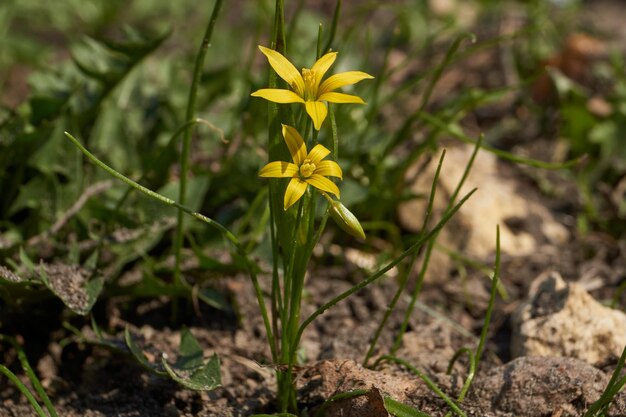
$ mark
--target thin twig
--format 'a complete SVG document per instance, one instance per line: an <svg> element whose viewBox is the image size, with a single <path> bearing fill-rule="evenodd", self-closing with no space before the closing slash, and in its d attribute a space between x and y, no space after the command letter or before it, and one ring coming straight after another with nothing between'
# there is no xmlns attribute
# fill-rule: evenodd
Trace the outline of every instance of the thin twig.
<svg viewBox="0 0 626 417"><path fill-rule="evenodd" d="M30 238L27 242L27 246L33 246L38 244L43 240L48 238L58 233L69 220L79 212L89 199L104 192L113 186L113 180L105 180L93 184L85 189L84 191L72 206L52 225L50 229Z"/></svg>

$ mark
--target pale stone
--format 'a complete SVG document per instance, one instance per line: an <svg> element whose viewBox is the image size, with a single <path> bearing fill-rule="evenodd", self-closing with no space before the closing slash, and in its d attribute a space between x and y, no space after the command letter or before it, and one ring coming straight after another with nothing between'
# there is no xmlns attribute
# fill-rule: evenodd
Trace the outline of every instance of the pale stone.
<svg viewBox="0 0 626 417"><path fill-rule="evenodd" d="M498 158L486 151L479 151L476 157L472 168L459 195L459 199L473 188L479 188L459 211L451 222L443 230L439 242L445 246L457 251L462 251L464 255L480 259L495 252L496 234L496 225L500 225L502 251L519 257L537 252L539 244L529 232L523 228L523 221L539 222L544 239L552 243L561 244L570 237L567 228L555 220L549 211L541 205L529 199L518 189L519 185L517 178L504 175L498 167ZM404 227L415 232L420 231L434 173L438 162L437 158L433 158L423 172L417 172L423 162L418 162L407 174L407 179L415 177L410 190L417 195L425 195L424 199L414 199L399 205L399 218ZM435 202L433 221L441 217L451 195L462 176L473 150L473 146L463 145L447 149L439 180ZM506 224L509 219L522 220L522 227L512 228Z"/></svg>
<svg viewBox="0 0 626 417"><path fill-rule="evenodd" d="M606 307L595 300L581 285L574 283L566 283L556 271L539 276L532 284L528 298L512 316L513 332L511 346L511 352L514 357L523 356L560 356L577 358L596 366L601 366L615 361L621 354L626 344L626 316L623 312Z"/></svg>

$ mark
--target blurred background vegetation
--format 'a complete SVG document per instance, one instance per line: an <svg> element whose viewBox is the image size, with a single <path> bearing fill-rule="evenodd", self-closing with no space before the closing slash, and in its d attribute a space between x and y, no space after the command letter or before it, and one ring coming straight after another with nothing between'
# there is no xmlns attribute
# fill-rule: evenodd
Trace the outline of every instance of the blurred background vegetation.
<svg viewBox="0 0 626 417"><path fill-rule="evenodd" d="M622 52L612 46L610 27L594 27L581 17L582 1L389 1L343 0L331 48L340 52L334 71L357 69L374 74L375 81L357 86L368 106L338 106L336 115L342 147L339 161L343 168L342 200L363 223L369 238L359 246L383 259L401 251L414 239L399 222L397 208L401 202L425 196L410 194L408 168L435 156L441 145L485 136L484 144L496 150L504 159L529 158L557 164L586 155L584 162L562 170L528 174L549 198L565 200L560 209L573 218L581 234L600 229L618 238L626 232L626 145L626 79ZM0 295L3 303L19 310L27 307L34 293L56 292L75 312L86 313L39 275L35 264L79 266L94 284L88 292L89 308L100 294L173 295L171 241L176 212L129 190L86 161L62 133L69 130L105 163L154 190L173 198L177 197L179 141L195 55L210 12L209 5L185 0L170 3L157 0L66 0L53 2L5 0L0 6L0 265L6 265ZM203 121L194 127L188 206L216 219L235 232L264 268L270 261L266 191L256 172L266 162L267 104L248 95L266 84L269 70L256 45L267 45L273 17L273 0L227 1L218 22L202 75L197 114ZM197 222L187 221L184 276L201 289L202 299L215 308L229 309L229 302L210 284L213 278L237 273L242 267L219 234ZM288 57L300 67L313 64L320 25L322 39L328 40L336 2L287 1ZM346 247L354 244L349 237L337 232L334 239ZM329 140L329 132L321 132L320 141ZM574 182L574 194L562 181Z"/></svg>

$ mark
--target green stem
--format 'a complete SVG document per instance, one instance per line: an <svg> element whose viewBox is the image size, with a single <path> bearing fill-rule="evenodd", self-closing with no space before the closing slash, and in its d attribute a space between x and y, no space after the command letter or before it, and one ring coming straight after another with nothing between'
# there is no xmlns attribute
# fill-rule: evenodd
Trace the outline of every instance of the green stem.
<svg viewBox="0 0 626 417"><path fill-rule="evenodd" d="M310 253L319 242L320 240L330 215L330 205L327 201L325 210L324 208L324 213L320 222L320 225L312 240L308 249ZM326 193L322 192L322 195L327 199L332 199Z"/></svg>
<svg viewBox="0 0 626 417"><path fill-rule="evenodd" d="M320 22L318 29L317 47L316 60L320 58L322 54L322 49L321 51L322 46L321 39L322 41L323 30L323 26Z"/></svg>
<svg viewBox="0 0 626 417"><path fill-rule="evenodd" d="M624 365L624 361L626 358L626 347L625 347L612 376L600 398L591 405L585 413L583 417L594 417L598 415L605 415L601 413L609 406L615 395L616 395L626 382L626 377L624 377L618 381L617 379L619 376Z"/></svg>
<svg viewBox="0 0 626 417"><path fill-rule="evenodd" d="M292 341L292 329L298 324L300 312L301 291L303 287L304 273L300 273L299 267L296 274L296 254L298 246L298 237L302 223L302 219L304 214L305 197L300 199L296 221L294 226L292 244L288 270L286 274L286 279L290 284L285 286L289 291L289 307L288 322L286 322L285 335L288 339L288 341ZM296 348L288 343L289 349L288 358L291 357L291 351ZM301 258L298 262L304 262ZM311 199L310 195L306 198ZM287 308L287 302L284 307ZM289 364L291 367L291 360Z"/></svg>
<svg viewBox="0 0 626 417"><path fill-rule="evenodd" d="M287 222L286 213L278 207L282 207L282 196L275 189L279 187L270 190L270 205L272 209L272 222L276 228L275 241L272 246L274 257L274 276L272 285L278 287L278 259L281 247L283 251L283 272L287 281L289 265L285 257L295 251L295 247L286 248L288 238L284 238L284 227ZM278 389L278 401L280 410L283 414L290 410L297 412L296 394L291 375L291 368L286 371L277 369L276 373ZM269 141L268 148L271 160L276 157L275 153L281 136L280 121L292 120L292 117L279 110L278 105L270 102L268 106L269 126ZM274 25L272 40L272 48L286 56L285 21L285 8L283 0L276 0L275 4ZM282 306L278 305L281 318L281 338L280 342L281 350L280 355L281 361L289 357L289 349L284 348L289 341L285 336L287 324L285 313L290 304L286 291L282 301ZM278 82L276 72L270 71L269 88L275 88ZM273 288L274 295L280 294L280 288ZM276 300L271 301L276 304Z"/></svg>
<svg viewBox="0 0 626 417"><path fill-rule="evenodd" d="M609 387L615 386L615 385L626 362L626 346L625 346L616 366L615 370L609 382L605 391L609 391Z"/></svg>
<svg viewBox="0 0 626 417"><path fill-rule="evenodd" d="M286 55L286 44L284 16L284 0L276 0L275 5L275 11L274 32L273 36L274 44L274 49L280 52L284 55Z"/></svg>
<svg viewBox="0 0 626 417"><path fill-rule="evenodd" d="M293 339L292 332L294 325L297 326L299 319L299 309L301 286L299 284L300 278L296 272L296 252L298 252L298 237L302 220L306 195L298 202L297 214L293 228L290 246L289 258L284 273L284 301L281 313L281 365L286 365L287 370L282 372L282 394L280 395L281 403L281 411L286 412L289 408L289 402L295 397L292 378L293 363L292 358L292 352L296 349L291 343Z"/></svg>
<svg viewBox="0 0 626 417"><path fill-rule="evenodd" d="M241 246L237 238L224 226L210 218L190 209L176 201L155 192L141 185L125 176L114 169L107 165L90 152L75 138L69 132L64 133L81 151L86 156L95 164L116 178L146 195L162 203L176 208L218 229L236 248L240 249Z"/></svg>
<svg viewBox="0 0 626 417"><path fill-rule="evenodd" d="M497 292L497 288L500 272L500 230L498 225L496 229L496 252L495 267L492 281L490 297L488 307L485 316L484 322L481 333L479 344L476 350L475 355L476 367L479 364L483 351L492 314Z"/></svg>
<svg viewBox="0 0 626 417"><path fill-rule="evenodd" d="M319 55L322 55L330 51L333 42L335 37L339 19L342 2L342 0L337 0L337 1L333 16L333 19L328 40L324 48Z"/></svg>
<svg viewBox="0 0 626 417"><path fill-rule="evenodd" d="M289 360L291 350L290 341L291 341L290 332L292 320L292 315L296 313L294 288L298 286L294 285L295 275L294 273L297 248L297 240L303 212L304 202L303 196L298 203L297 213L292 235L288 262L284 272L284 283L283 310L281 318L282 330L282 351L281 349L282 364L286 364L290 365Z"/></svg>
<svg viewBox="0 0 626 417"><path fill-rule="evenodd" d="M222 2L222 0L216 0L214 6L213 11L205 32L202 42L195 60L192 83L190 88L186 112L185 120L186 124L194 119L197 97L197 93L206 54L210 45L213 30L215 26ZM187 177L189 169L189 154L192 130L189 128L185 130L180 158L180 182L179 195L178 199L181 204L185 204L187 188ZM181 254L183 242L184 226L184 221L183 210L179 209L177 215L177 223L174 242L175 262L174 276L177 283L182 284L181 267Z"/></svg>
<svg viewBox="0 0 626 417"><path fill-rule="evenodd" d="M44 389L39 379L34 372L28 361L24 352L19 346L16 342L12 342L17 351L20 362L24 371L28 377L32 384L35 390L38 394L44 403L51 417L58 417L55 409L50 399Z"/></svg>
<svg viewBox="0 0 626 417"><path fill-rule="evenodd" d="M270 222L271 242L272 252L274 255L272 258L272 281L270 299L271 297L272 319L272 326L275 337L273 340L274 351L278 352L278 346L281 341L277 339L279 336L279 329L278 325L279 319L280 316L282 321L282 313L284 306L280 291L280 280L278 268L278 255L279 251L276 233L277 226L276 223L276 217L273 204L269 204L270 214ZM270 180L268 187L270 190L269 195L276 195L270 189L275 185ZM273 359L275 363L278 363L279 359L276 355L273 355Z"/></svg>
<svg viewBox="0 0 626 417"><path fill-rule="evenodd" d="M339 154L338 139L338 131L333 106L329 102L329 116L331 125L332 147L332 153L335 160L338 161Z"/></svg>
<svg viewBox="0 0 626 417"><path fill-rule="evenodd" d="M0 364L0 373L4 374L12 382L13 382L20 391L27 399L33 408L37 413L41 417L47 417L45 413L41 407L37 402L33 395L27 387L19 379L19 378L5 366Z"/></svg>
<svg viewBox="0 0 626 417"><path fill-rule="evenodd" d="M328 216L328 210L320 224L318 232L314 233L315 216L316 208L316 202L312 192L308 204L308 219L306 223L307 230L306 234L307 240L303 246L303 252L299 260L300 264L300 269L298 269L296 277L297 279L296 283L297 287L293 291L294 297L297 297L293 304L295 309L291 315L290 332L291 342L290 363L295 365L297 350L299 346L298 328L300 320L301 304L302 294L304 290L304 282L308 263L311 257L314 248L324 230Z"/></svg>
<svg viewBox="0 0 626 417"><path fill-rule="evenodd" d="M51 401L29 363L27 358L23 349L15 339L15 338L0 334L0 341L5 341L12 345L16 351L22 368L33 385L35 390L43 401L51 417L58 417L55 409Z"/></svg>
<svg viewBox="0 0 626 417"><path fill-rule="evenodd" d="M305 116L304 123L304 127L300 126L298 126L302 129L300 131L303 138L307 138L309 136L308 133L311 128L312 130L311 141L307 144L309 149L310 149L315 145L317 144L317 136L319 132L318 131L314 129L313 124L309 116L305 113L304 118Z"/></svg>
<svg viewBox="0 0 626 417"><path fill-rule="evenodd" d="M460 404L463 401L468 392L476 372L476 358L473 351L469 348L465 347L458 350L454 355L449 363L446 373L451 374L453 367L456 361L463 353L467 354L470 362L469 371L464 384L457 400ZM446 417L448 417L450 413L447 414Z"/></svg>

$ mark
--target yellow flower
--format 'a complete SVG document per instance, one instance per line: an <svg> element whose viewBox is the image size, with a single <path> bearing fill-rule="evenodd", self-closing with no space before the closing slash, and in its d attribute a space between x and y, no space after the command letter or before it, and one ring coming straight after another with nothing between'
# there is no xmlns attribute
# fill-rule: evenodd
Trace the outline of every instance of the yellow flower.
<svg viewBox="0 0 626 417"><path fill-rule="evenodd" d="M292 157L293 163L278 161L268 163L259 172L259 176L263 177L286 178L292 178L286 189L284 199L284 209L286 210L301 198L309 185L323 191L331 193L338 197L340 193L337 185L326 177L330 176L342 178L342 170L336 162L329 160L323 160L331 151L319 143L308 153L303 139L294 127L282 124L282 131L285 141Z"/></svg>
<svg viewBox="0 0 626 417"><path fill-rule="evenodd" d="M301 74L289 60L277 51L262 46L258 47L267 58L271 66L278 75L289 84L293 91L282 89L260 89L250 95L257 97L261 97L276 103L303 103L314 124L315 129L319 130L327 115L327 108L323 102L366 104L360 97L343 93L333 92L338 88L356 83L365 79L372 79L372 75L359 71L350 71L332 75L322 82L323 77L335 61L337 53L333 52L327 53L314 63L311 69L303 68Z"/></svg>

